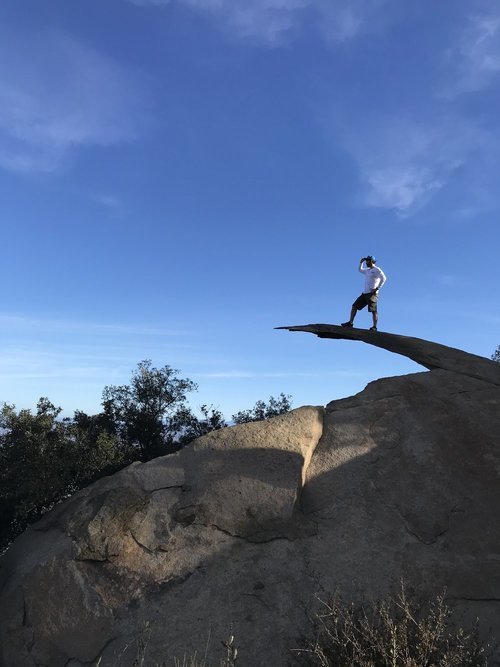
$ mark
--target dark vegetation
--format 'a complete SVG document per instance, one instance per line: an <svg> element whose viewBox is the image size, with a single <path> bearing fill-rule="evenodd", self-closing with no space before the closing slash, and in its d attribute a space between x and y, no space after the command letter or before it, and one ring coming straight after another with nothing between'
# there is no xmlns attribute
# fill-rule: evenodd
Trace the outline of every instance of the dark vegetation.
<svg viewBox="0 0 500 667"><path fill-rule="evenodd" d="M36 521L57 503L90 483L135 461L144 461L174 452L200 436L228 425L220 411L211 406L202 405L198 417L187 404L187 395L197 389L197 385L189 379L179 377L179 372L167 365L157 369L147 360L138 364L128 385L104 387L102 398L102 412L93 416L77 410L72 418L60 418L61 408L55 406L46 398L40 398L35 412L25 409L17 411L15 406L4 404L0 414L0 551L31 523ZM279 398L270 397L269 404L259 400L253 408L233 414L233 423L256 421L287 412L291 407L290 397L281 394Z"/></svg>
<svg viewBox="0 0 500 667"><path fill-rule="evenodd" d="M480 640L477 623L466 630L458 626L451 610L447 605L443 593L426 603L409 597L403 586L397 596L373 603L366 607L345 602L336 595L327 602L321 600L321 610L312 617L312 634L303 647L294 651L302 665L323 667L485 667L488 662L489 647Z"/></svg>
<svg viewBox="0 0 500 667"><path fill-rule="evenodd" d="M248 410L240 411L233 416L234 422L238 424L256 421L260 421L266 419L288 412L291 408L290 396L286 396L282 393L277 399L271 396L267 404L261 400L257 401L254 407Z"/></svg>
<svg viewBox="0 0 500 667"><path fill-rule="evenodd" d="M500 345L499 345L491 357L492 360L496 362L500 362Z"/></svg>
<svg viewBox="0 0 500 667"><path fill-rule="evenodd" d="M289 665L307 667L487 667L489 658L493 653L493 646L480 638L478 620L463 628L458 615L445 603L445 592L424 601L414 595L409 595L402 582L398 595L366 604L355 604L344 600L338 595L317 597L315 610L304 608L308 619L304 639L298 642L301 648L291 649ZM209 633L205 651L181 658L173 657L174 667L236 667L239 656L237 641L230 630L229 640L219 642L224 650L222 658L215 663L206 660L211 638ZM166 667L170 662L146 661L151 626L148 622L146 630L149 634L142 633L136 638L137 656L134 665L149 665L153 667ZM248 664L242 652L242 664Z"/></svg>

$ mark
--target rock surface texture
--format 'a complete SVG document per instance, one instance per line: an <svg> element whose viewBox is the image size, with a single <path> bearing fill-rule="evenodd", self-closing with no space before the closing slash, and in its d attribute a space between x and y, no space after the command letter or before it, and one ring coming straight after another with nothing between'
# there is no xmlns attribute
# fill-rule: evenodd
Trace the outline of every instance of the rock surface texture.
<svg viewBox="0 0 500 667"><path fill-rule="evenodd" d="M319 407L304 407L268 421L232 427L209 434L176 454L132 466L83 490L53 510L19 537L0 561L0 664L6 667L33 666L63 667L133 665L142 641L147 645L144 665L173 664L173 657L207 652L209 660L218 665L220 643L232 629L242 667L293 665L293 651L307 626L305 608L321 588L340 592L354 600L394 593L403 577L410 588L425 596L447 589L447 598L468 619L480 616L484 628L500 634L500 365L467 353L416 339L323 325L286 328L327 337L359 339L408 356L433 370L371 382L361 394Z"/></svg>

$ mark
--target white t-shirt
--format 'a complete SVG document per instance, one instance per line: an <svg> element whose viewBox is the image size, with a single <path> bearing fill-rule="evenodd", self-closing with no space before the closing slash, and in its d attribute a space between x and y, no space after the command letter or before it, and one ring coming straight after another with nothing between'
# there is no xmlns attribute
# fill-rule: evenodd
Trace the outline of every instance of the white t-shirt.
<svg viewBox="0 0 500 667"><path fill-rule="evenodd" d="M365 275L365 284L364 288L363 293L368 293L377 288L380 288L386 281L386 277L382 270L378 266L373 266L370 268L366 267L366 263L362 263L364 264L358 270Z"/></svg>

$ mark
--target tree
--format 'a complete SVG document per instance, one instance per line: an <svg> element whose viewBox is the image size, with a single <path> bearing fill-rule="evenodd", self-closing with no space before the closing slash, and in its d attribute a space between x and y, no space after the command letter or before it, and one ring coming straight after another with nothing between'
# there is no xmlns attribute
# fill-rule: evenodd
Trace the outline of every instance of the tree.
<svg viewBox="0 0 500 667"><path fill-rule="evenodd" d="M491 357L492 360L496 362L500 362L500 345L499 345Z"/></svg>
<svg viewBox="0 0 500 667"><path fill-rule="evenodd" d="M281 393L278 398L270 397L268 404L261 400L257 401L253 408L236 413L232 417L233 421L237 424L259 421L289 412L292 404L290 395L286 395Z"/></svg>
<svg viewBox="0 0 500 667"><path fill-rule="evenodd" d="M129 445L118 438L114 431L114 425L104 413L90 416L81 411L76 411L73 420L65 420L67 424L68 434L74 445L75 455L79 459L75 460L76 466L72 473L73 483L79 488L101 477L112 473L135 460L135 451Z"/></svg>
<svg viewBox="0 0 500 667"><path fill-rule="evenodd" d="M177 420L176 428L179 439L179 444L183 446L202 436L215 430L219 430L228 426L221 412L212 406L203 405L199 408L202 415L201 419L196 416L189 408L183 411L179 411L176 418Z"/></svg>
<svg viewBox="0 0 500 667"><path fill-rule="evenodd" d="M192 380L177 377L179 372L167 365L160 369L153 367L150 359L139 363L137 369L133 372L130 385L108 386L104 389L102 402L105 417L114 425L114 432L125 444L138 450L140 460L146 460L169 453L177 448L178 430L182 415L187 411L186 394L197 389L197 385Z"/></svg>
<svg viewBox="0 0 500 667"><path fill-rule="evenodd" d="M29 524L36 521L57 503L101 476L112 473L130 461L130 455L120 444L115 435L95 423L96 418L77 413L74 419L59 419L61 408L56 407L46 398L40 398L35 415L29 410L16 411L15 406L4 404L0 414L0 547L5 546ZM94 425L93 429L89 427L90 422Z"/></svg>
<svg viewBox="0 0 500 667"><path fill-rule="evenodd" d="M64 474L62 470L64 442L63 427L56 420L61 410L52 404L45 398L40 398L35 416L28 410L21 410L18 414L13 405L3 405L0 417L0 426L2 430L0 449L0 504L2 519L2 538L7 539L31 522L39 518L45 509L51 506L57 501L63 482Z"/></svg>

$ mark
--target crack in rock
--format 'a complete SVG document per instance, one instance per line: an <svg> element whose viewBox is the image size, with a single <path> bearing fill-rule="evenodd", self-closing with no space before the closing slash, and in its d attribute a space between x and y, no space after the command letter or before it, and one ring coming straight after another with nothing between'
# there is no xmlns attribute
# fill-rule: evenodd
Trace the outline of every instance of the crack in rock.
<svg viewBox="0 0 500 667"><path fill-rule="evenodd" d="M118 639L116 635L107 640L105 643L98 651L94 657L87 661L83 661L79 658L75 656L72 656L68 658L64 665L66 667L73 661L77 661L80 665L84 666L87 665L92 666L98 664L105 650L109 647L111 643Z"/></svg>
<svg viewBox="0 0 500 667"><path fill-rule="evenodd" d="M405 529L408 533L417 539L421 543L429 546L437 542L439 538L448 532L448 527L441 532L435 535L430 539L426 539L422 537L415 531L410 528L408 524L403 515L401 515Z"/></svg>
<svg viewBox="0 0 500 667"><path fill-rule="evenodd" d="M134 542L139 546L139 548L150 555L154 555L157 550L153 550L148 547L144 544L139 541L131 530L129 533Z"/></svg>
<svg viewBox="0 0 500 667"><path fill-rule="evenodd" d="M247 597L252 597L257 599L268 611L272 611L272 607L264 600L258 595L254 593L246 593L244 592L240 595Z"/></svg>
<svg viewBox="0 0 500 667"><path fill-rule="evenodd" d="M408 520L399 508L392 506L392 510L393 508L401 518L406 531L414 537L421 543L429 546L434 544L444 535L449 531L449 523L451 515L455 512L455 508L452 508L448 513L446 520L446 527L439 532L433 534L427 538L422 537L416 530L411 528Z"/></svg>
<svg viewBox="0 0 500 667"><path fill-rule="evenodd" d="M271 537L267 538L258 539L254 538L250 535L244 535L234 534L228 531L213 523L209 524L195 523L195 525L200 526L207 528L212 528L230 537L242 540L248 543L253 544L266 544L274 541L281 540L294 541L285 535L275 535ZM262 532L269 532L267 528L261 527Z"/></svg>
<svg viewBox="0 0 500 667"><path fill-rule="evenodd" d="M175 489L179 489L183 491L185 490L185 485L183 484L178 484L176 485L166 486L155 488L151 490L148 490L148 496L150 496L154 495L154 493L165 490Z"/></svg>

